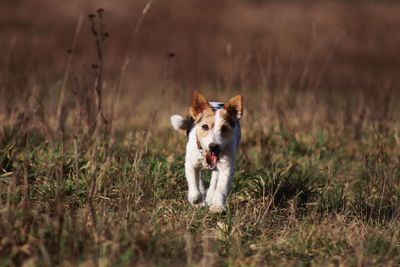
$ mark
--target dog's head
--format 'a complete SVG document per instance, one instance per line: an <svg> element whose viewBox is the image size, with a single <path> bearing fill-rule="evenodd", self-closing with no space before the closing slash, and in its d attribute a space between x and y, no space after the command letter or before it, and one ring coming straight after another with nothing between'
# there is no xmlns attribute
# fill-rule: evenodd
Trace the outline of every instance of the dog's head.
<svg viewBox="0 0 400 267"><path fill-rule="evenodd" d="M224 151L231 143L234 135L234 129L243 114L243 109L242 96L238 95L232 98L224 104L223 108L214 110L204 96L198 92L194 90L190 113L194 121L197 138L205 154L206 161L210 168L214 168L219 159L220 153Z"/></svg>

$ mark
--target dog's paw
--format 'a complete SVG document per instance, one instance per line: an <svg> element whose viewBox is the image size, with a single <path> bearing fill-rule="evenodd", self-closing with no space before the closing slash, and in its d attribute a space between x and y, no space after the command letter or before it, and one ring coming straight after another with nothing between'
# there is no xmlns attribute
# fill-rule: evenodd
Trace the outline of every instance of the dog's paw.
<svg viewBox="0 0 400 267"><path fill-rule="evenodd" d="M211 213L217 214L221 214L226 212L226 210L224 206L214 205L212 207L211 205L209 209Z"/></svg>
<svg viewBox="0 0 400 267"><path fill-rule="evenodd" d="M196 204L200 203L202 200L202 196L200 192L199 191L195 191L193 192L189 192L188 197L188 199L189 203L193 205Z"/></svg>
<svg viewBox="0 0 400 267"><path fill-rule="evenodd" d="M199 204L194 204L195 207L202 208L207 206L206 203L202 202L197 203Z"/></svg>
<svg viewBox="0 0 400 267"><path fill-rule="evenodd" d="M211 206L213 201L213 197L212 194L207 192L205 202L207 205Z"/></svg>

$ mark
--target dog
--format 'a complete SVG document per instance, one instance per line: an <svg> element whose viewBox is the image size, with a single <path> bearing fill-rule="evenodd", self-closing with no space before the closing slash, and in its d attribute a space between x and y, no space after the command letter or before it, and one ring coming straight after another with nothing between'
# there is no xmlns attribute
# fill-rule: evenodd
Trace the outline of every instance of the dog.
<svg viewBox="0 0 400 267"><path fill-rule="evenodd" d="M192 104L190 108L190 116L184 118L179 115L174 115L170 118L173 128L177 130L186 132L188 139L186 148L185 165L185 173L188 186L188 201L192 204L204 203L208 205L211 212L217 213L221 213L225 211L225 204L232 184L234 173L235 155L241 138L240 120L243 115L243 99L241 95L237 95L225 103L219 102L208 102L204 96L197 91L193 91ZM206 192L200 173L201 169L211 169L211 178L208 190Z"/></svg>

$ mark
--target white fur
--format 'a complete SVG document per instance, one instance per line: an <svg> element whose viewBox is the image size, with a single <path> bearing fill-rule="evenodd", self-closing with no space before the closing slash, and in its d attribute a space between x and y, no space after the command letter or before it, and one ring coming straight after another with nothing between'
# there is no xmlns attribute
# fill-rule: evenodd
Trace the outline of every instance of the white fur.
<svg viewBox="0 0 400 267"><path fill-rule="evenodd" d="M229 139L223 137L219 128L213 127L209 134L205 137L199 139L202 148L208 148L211 142L219 145L221 150L220 156L215 168L211 172L210 186L206 192L203 181L200 175L200 170L208 167L203 154L198 148L196 134L196 126L191 129L184 128L189 125L180 115L172 115L171 122L174 128L178 130L190 130L186 147L185 166L185 172L188 185L188 199L191 205L201 201L207 204L212 212L221 212L225 210L225 204L232 184L234 173L234 167L236 150L240 140L240 123L237 119L232 134ZM219 125L222 118L220 115L221 110L217 110L214 119L214 125Z"/></svg>

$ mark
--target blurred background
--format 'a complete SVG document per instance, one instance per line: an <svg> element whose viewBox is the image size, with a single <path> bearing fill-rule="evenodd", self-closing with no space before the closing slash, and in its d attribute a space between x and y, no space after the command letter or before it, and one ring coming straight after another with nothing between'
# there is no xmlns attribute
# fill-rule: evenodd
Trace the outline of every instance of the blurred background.
<svg viewBox="0 0 400 267"><path fill-rule="evenodd" d="M45 1L2 0L0 6L0 49L2 53L0 60L0 124L22 121L31 126L40 125L52 129L58 120L64 120L62 124L77 127L82 123L82 129L90 128L89 120L94 120L97 107L95 90L99 64L102 65L100 87L104 120L113 121L117 129L145 128L150 122L160 129L168 127L170 114L188 112L192 90L201 90L211 100L225 100L238 93L243 94L245 101L244 124L262 128L284 122L288 127L307 130L328 125L356 125L360 127L368 122L381 127L395 123L399 109L400 33L400 5L395 1L186 1L182 0L170 1ZM98 32L107 33L108 37L101 41L102 64L100 63L96 45L96 37L91 29L93 22ZM66 94L62 101L62 115L56 117L62 89ZM87 16L92 13L92 22Z"/></svg>

